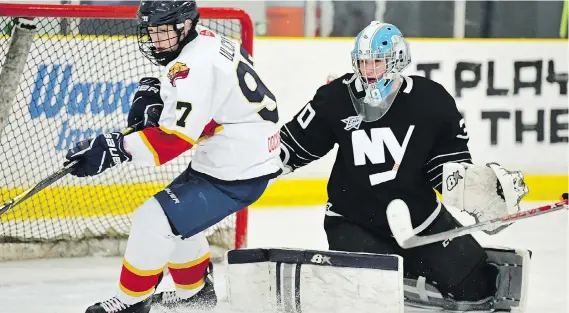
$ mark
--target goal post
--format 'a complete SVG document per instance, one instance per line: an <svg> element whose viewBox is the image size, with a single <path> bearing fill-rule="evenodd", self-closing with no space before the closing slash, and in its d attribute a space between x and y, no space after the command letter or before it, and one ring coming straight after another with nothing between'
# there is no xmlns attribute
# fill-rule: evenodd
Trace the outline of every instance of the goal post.
<svg viewBox="0 0 569 313"><path fill-rule="evenodd" d="M162 69L146 59L139 50L136 35L136 6L9 4L0 4L0 28L5 30L0 37L0 95L10 95L0 100L0 177L0 203L4 203L61 167L66 151L76 142L102 133L125 128L127 115L137 83L143 77L160 75ZM148 198L163 188L186 168L191 158L191 150L169 163L157 168L143 168L125 164L97 176L88 178L65 177L0 217L0 261L36 258L96 255L122 255L129 230L131 213ZM253 54L253 23L243 10L231 8L199 8L201 24L216 32L237 39L249 53ZM245 247L247 235L247 207L205 231L214 252L219 258L225 250ZM34 18L35 34L20 37L14 28L14 20L19 17ZM10 47L24 43L30 46L17 49Z"/></svg>
<svg viewBox="0 0 569 313"><path fill-rule="evenodd" d="M35 26L32 19L28 25L17 23L11 27L6 28L7 33L9 33L11 37L6 55L7 55L0 72L0 138L5 124L17 91L18 83L23 72L26 60L30 50L35 33Z"/></svg>

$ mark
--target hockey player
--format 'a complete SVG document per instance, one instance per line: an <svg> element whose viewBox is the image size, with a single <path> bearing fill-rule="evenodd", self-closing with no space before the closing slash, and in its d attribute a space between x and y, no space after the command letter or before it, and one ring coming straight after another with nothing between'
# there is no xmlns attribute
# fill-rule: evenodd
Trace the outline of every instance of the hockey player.
<svg viewBox="0 0 569 313"><path fill-rule="evenodd" d="M271 138L278 138L278 115L275 98L259 78L247 53L237 42L197 25L199 16L195 1L142 1L138 11L139 33L138 37L140 49L147 58L165 68L159 79L145 78L141 80L128 120L130 125L143 120L143 128L126 136L118 132L108 133L80 143L66 154L67 162L79 161L72 174L80 177L96 175L125 162L153 166L165 164L199 143L190 166L167 187L143 203L134 213L116 296L87 308L87 313L146 313L156 303L168 306L212 307L217 303L211 280L206 277L209 272L209 246L202 231L257 200L264 191L271 179L277 177L282 171L278 147L267 147ZM176 286L176 291L152 295L164 271L167 267Z"/></svg>
<svg viewBox="0 0 569 313"><path fill-rule="evenodd" d="M403 255L406 290L406 300L414 305L440 307L457 310L507 309L520 303L522 274L510 272L502 263L505 258L516 259L515 252L498 250L504 259L496 260L471 236L464 236L448 241L405 250L398 246L392 235L386 216L386 208L393 199L403 199L409 207L415 234L424 235L437 233L457 227L458 223L438 200L434 189L442 193L448 204L474 215L480 221L519 210L519 201L528 192L520 172L508 172L498 164L473 165L467 144L469 137L464 120L457 109L454 99L440 84L424 77L400 75L411 62L409 46L396 26L374 21L358 34L351 54L353 73L346 74L319 88L311 101L290 121L281 128L281 156L287 173L324 156L337 144L338 151L327 187L328 197L324 226L330 250ZM453 188L453 179L465 181L460 187ZM451 174L443 175L443 168Z"/></svg>

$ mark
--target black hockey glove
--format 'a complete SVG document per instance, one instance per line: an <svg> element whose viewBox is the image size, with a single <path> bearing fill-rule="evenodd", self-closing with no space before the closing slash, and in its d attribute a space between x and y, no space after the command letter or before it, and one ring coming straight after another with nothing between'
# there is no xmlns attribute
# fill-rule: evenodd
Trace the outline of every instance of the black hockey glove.
<svg viewBox="0 0 569 313"><path fill-rule="evenodd" d="M68 150L66 157L67 161L64 162L64 166L75 160L79 161L74 167L71 175L79 177L92 176L97 175L103 172L107 169L115 166L121 163L127 162L133 159L124 149L123 143L124 135L119 132L113 132L97 136L93 139L80 141L73 149Z"/></svg>
<svg viewBox="0 0 569 313"><path fill-rule="evenodd" d="M148 127L158 127L160 117L163 107L163 102L160 96L160 82L158 78L148 77L140 79L139 86L134 95L133 101L127 118L128 128L142 121L135 129L136 132Z"/></svg>

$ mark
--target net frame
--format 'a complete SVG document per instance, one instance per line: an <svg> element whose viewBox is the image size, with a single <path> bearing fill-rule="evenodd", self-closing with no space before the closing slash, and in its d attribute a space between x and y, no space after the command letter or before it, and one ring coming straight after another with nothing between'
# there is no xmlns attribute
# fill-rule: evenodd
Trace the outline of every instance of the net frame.
<svg viewBox="0 0 569 313"><path fill-rule="evenodd" d="M105 19L135 19L138 7L134 6L83 5L38 4L18 4L0 3L0 16L21 17L34 17L84 18ZM200 15L200 19L233 19L238 20L241 24L241 39L243 47L253 56L253 23L250 17L244 10L236 8L210 8L204 7L198 9Z"/></svg>
<svg viewBox="0 0 569 313"><path fill-rule="evenodd" d="M130 6L87 5L37 4L18 4L0 3L0 16L4 17L53 18L79 19L83 18L96 19L135 19L138 6ZM205 8L198 8L200 15L200 20L237 20L240 24L240 38L242 46L253 56L253 24L251 19L245 11L235 8ZM244 208L235 214L235 249L245 248L247 240L248 209ZM23 246L16 244L0 244L0 261L14 259L30 258L24 250L40 250L42 249L28 245ZM40 253L38 257L56 257L64 254L56 251L65 251L72 242L58 242L58 249L51 245L47 248L53 253ZM115 255L124 252L125 241L121 240L117 243L110 243L116 246L116 252L112 252L108 255ZM104 242L93 242L81 243L88 246L104 246L102 250L108 250L108 245Z"/></svg>

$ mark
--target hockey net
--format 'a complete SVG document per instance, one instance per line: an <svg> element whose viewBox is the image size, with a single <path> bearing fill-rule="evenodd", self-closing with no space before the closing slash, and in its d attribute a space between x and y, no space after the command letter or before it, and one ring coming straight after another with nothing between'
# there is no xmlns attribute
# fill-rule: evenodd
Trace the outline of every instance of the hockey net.
<svg viewBox="0 0 569 313"><path fill-rule="evenodd" d="M139 52L136 36L136 7L123 6L35 5L0 4L0 25L2 29L0 40L0 187L0 203L4 203L60 168L66 152L75 142L102 133L126 128L126 118L138 80L146 76L158 76L161 69L153 65ZM95 255L122 255L129 231L131 213L144 201L163 188L186 168L191 158L191 150L168 164L155 168L143 168L127 164L107 171L99 176L79 179L69 175L0 217L0 260ZM200 23L216 32L235 38L252 54L252 22L242 10L223 8L200 8ZM221 252L245 246L247 231L247 208L205 231L212 248ZM15 17L34 17L36 28L31 31L15 27Z"/></svg>

